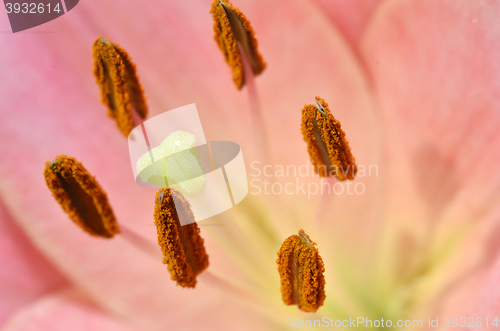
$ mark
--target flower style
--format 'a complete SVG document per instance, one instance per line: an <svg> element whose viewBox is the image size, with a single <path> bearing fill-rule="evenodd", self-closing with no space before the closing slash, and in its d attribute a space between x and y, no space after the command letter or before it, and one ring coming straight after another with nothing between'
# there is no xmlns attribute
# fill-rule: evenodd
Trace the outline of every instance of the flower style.
<svg viewBox="0 0 500 331"><path fill-rule="evenodd" d="M2 157L0 161L0 209L2 270L0 320L6 330L74 329L75 324L94 330L234 329L243 330L276 330L290 328L290 318L306 319L364 317L374 320L422 319L425 323L429 317L459 316L492 317L498 313L498 217L500 140L498 42L500 5L490 1L407 0L403 1L258 1L235 3L251 22L268 67L256 80L272 160L259 159L259 148L252 143L251 112L246 95L234 88L231 72L213 39L213 24L209 0L155 3L86 0L64 17L32 30L56 32L0 35L5 46L2 51ZM85 235L53 200L41 173L46 161L62 154L74 156L99 180L120 225L124 224L154 242L156 234L152 216L156 192L134 185L125 140L113 121L106 116L93 75L90 46L99 34L119 43L133 59L148 101L149 117L195 101L208 139L237 141L244 151L250 180L271 180L270 189L284 187L297 178L279 174L281 168L305 165L309 158L300 130L301 109L318 95L325 99L334 118L341 122L359 171L353 181L341 181L344 194L304 194L299 187L312 188L322 183L316 174L302 178L291 194L267 195L263 186L259 195L251 184L249 196L238 206L200 227L210 259L210 270L228 283L219 284L200 278L194 290L176 286L161 263L118 236L108 241ZM299 314L296 306L283 304L275 256L284 240L302 229L316 242L325 266L325 302L315 313ZM348 184L363 184L364 194L347 194Z"/></svg>

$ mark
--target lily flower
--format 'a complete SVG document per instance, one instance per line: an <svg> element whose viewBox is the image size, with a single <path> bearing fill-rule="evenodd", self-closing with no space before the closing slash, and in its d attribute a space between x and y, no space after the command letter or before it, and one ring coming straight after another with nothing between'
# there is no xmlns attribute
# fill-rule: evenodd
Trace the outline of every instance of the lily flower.
<svg viewBox="0 0 500 331"><path fill-rule="evenodd" d="M0 34L1 99L0 230L0 326L5 330L278 330L326 319L330 324L356 318L373 321L365 329L377 329L375 321L423 321L405 328L429 328L429 322L439 319L439 327L446 329L446 317L459 328L492 326L499 312L499 279L500 155L500 47L500 4L493 1L442 0L318 1L232 1L251 23L266 67L255 81L268 153L262 158L262 144L254 144L252 122L254 94L245 94L248 84L234 86L233 74L214 39L210 0L156 2L85 0L66 15L21 34ZM108 117L93 75L92 45L99 34L119 43L135 64L150 117L195 102L208 140L230 140L242 145L251 192L239 205L199 225L214 278L199 276L195 289L176 286L159 259L118 235L110 239L92 237L73 224L51 195L42 174L46 163L63 154L77 158L98 181L118 222L155 244L157 235L153 217L157 192L134 184L126 140L114 121ZM356 165L356 176L347 180L325 179L315 174L301 130L301 110L319 95L341 126ZM288 238L284 252L301 251L301 256L314 257L318 282L299 287L317 291L322 298L300 311L292 295L283 296L279 276L291 270L278 270L277 253ZM6 15L0 18L1 30L10 30ZM299 273L291 273L292 282L307 270L298 267Z"/></svg>

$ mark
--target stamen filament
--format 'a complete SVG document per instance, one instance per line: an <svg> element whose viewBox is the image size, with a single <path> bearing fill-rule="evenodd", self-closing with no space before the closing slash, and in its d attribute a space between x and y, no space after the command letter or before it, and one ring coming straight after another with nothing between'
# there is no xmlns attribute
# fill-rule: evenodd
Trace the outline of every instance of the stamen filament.
<svg viewBox="0 0 500 331"><path fill-rule="evenodd" d="M156 260L161 259L162 255L155 243L145 238L130 228L120 223L121 234L123 238L133 246L137 248L142 251Z"/></svg>
<svg viewBox="0 0 500 331"><path fill-rule="evenodd" d="M228 293L231 293L239 297L244 298L256 305L261 306L267 304L257 296L253 295L249 292L245 291L245 287L241 284L234 284L227 279L214 273L209 270L204 270L204 272L198 275L197 278L201 283L207 284ZM128 241L132 245L142 251L157 261L162 255L157 245L131 229L121 224L120 225L121 233L124 239Z"/></svg>
<svg viewBox="0 0 500 331"><path fill-rule="evenodd" d="M204 270L204 272L198 275L197 279L201 282L209 285L228 293L236 294L236 296L244 298L250 301L255 305L261 306L266 303L261 300L258 296L253 295L249 292L244 290L246 288L239 284L234 284L227 279L211 272L210 270ZM133 246L142 251L147 255L156 260L160 259L162 255L158 248L157 244L145 238L130 228L122 224L120 224L122 238L128 241Z"/></svg>
<svg viewBox="0 0 500 331"><path fill-rule="evenodd" d="M242 50L242 46L238 44L246 80L246 85L248 93L248 96L252 119L252 123L254 134L254 139L262 154L263 160L269 162L271 161L268 143L267 134L261 108L258 94L255 82L254 75L249 62L245 54Z"/></svg>
<svg viewBox="0 0 500 331"><path fill-rule="evenodd" d="M326 190L328 191L322 193L318 205L316 213L316 223L319 228L322 224L324 219L325 214L325 210L330 201L332 197L331 193L330 195L330 190ZM326 177L325 180L329 188L332 188L335 180L335 177ZM324 181L322 177L320 185L324 185L322 181Z"/></svg>

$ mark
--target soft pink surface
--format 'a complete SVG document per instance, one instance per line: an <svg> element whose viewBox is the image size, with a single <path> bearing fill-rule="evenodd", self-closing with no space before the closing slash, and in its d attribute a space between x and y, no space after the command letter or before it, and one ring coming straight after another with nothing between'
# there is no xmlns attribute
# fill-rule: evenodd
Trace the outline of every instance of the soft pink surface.
<svg viewBox="0 0 500 331"><path fill-rule="evenodd" d="M381 7L382 2L388 0L314 0L317 4L331 20L333 25L341 32L348 43L355 48L357 47L376 9Z"/></svg>
<svg viewBox="0 0 500 331"><path fill-rule="evenodd" d="M0 325L2 325L19 309L31 303L41 297L52 292L68 286L68 282L40 252L19 228L4 206L0 203L0 259L2 267L0 269L0 313Z"/></svg>
<svg viewBox="0 0 500 331"><path fill-rule="evenodd" d="M99 34L108 37L125 48L136 63L151 111L150 117L167 110L195 102L209 140L231 140L241 144L247 164L258 155L251 139L250 116L246 94L235 91L228 69L212 38L212 22L209 13L210 1L128 2L85 0L65 16L31 31L55 31L50 33L1 34L2 50L0 54L2 128L0 132L0 196L5 207L0 218L5 243L0 244L1 269L8 282L19 281L22 300L14 294L1 298L0 315L4 320L18 311L8 325L8 330L58 330L80 321L89 321L88 329L124 330L122 325L149 330L173 327L219 329L277 329L275 324L238 304L236 296L216 289L201 281L195 292L176 287L162 264L128 244L122 237L106 240L89 237L76 228L54 201L42 178L44 163L59 154L68 154L78 159L95 175L107 193L118 219L154 241L155 231L151 221L154 192L134 185L125 139L106 116L92 73L91 44ZM432 227L437 235L462 224L475 224L455 260L472 267L478 256L488 261L477 274L453 287L452 294L465 300L477 296L478 305L500 294L494 285L497 275L490 272L499 248L490 244L493 226L498 223L500 139L498 132L500 81L498 4L494 1L386 0L375 9L376 1L318 2L280 0L245 2L237 5L252 22L269 68L256 79L275 164L305 164L308 155L299 133L300 109L319 95L327 100L336 117L341 121L359 165L379 164L380 177L359 179L368 189L363 196L337 196L326 211L331 221L312 235L328 258L334 241L342 242L354 265L362 267L376 235L386 224L422 228ZM319 197L309 200L297 195L280 197L278 219L281 235L297 232L296 225L314 217ZM70 284L78 294L57 293L45 298L40 297ZM474 283L486 279L484 291L476 293ZM223 252L213 254L215 264L225 261ZM272 250L262 263L273 263L276 253ZM440 309L458 310L456 305L440 303ZM6 16L2 14L0 26L7 31ZM58 321L50 317L61 315L67 317ZM28 268L42 271L29 275ZM230 277L239 271L228 271Z"/></svg>
<svg viewBox="0 0 500 331"><path fill-rule="evenodd" d="M124 331L131 330L114 321L113 318L103 312L93 303L76 291L65 291L46 296L38 301L25 307L18 312L16 316L7 323L2 330L7 331L23 331L40 330L63 331L71 330L76 331L92 330L97 331Z"/></svg>
<svg viewBox="0 0 500 331"><path fill-rule="evenodd" d="M493 1L427 1L392 1L380 9L362 43L362 53L370 72L378 104L386 123L386 144L391 163L391 191L399 193L391 195L389 215L418 214L433 230L434 234L422 239L430 245L437 244L452 230L462 227L468 231L465 242L453 259L452 268L447 270L448 277L460 280L443 291L453 299L440 298L436 304L437 312L444 313L452 311L462 304L461 315L487 317L486 314L498 313L499 292L491 284L498 276L497 268L499 224L500 176L498 165L500 158L500 105L500 48L498 44L500 29L497 18L500 13L500 3ZM456 291L456 297L448 292Z"/></svg>

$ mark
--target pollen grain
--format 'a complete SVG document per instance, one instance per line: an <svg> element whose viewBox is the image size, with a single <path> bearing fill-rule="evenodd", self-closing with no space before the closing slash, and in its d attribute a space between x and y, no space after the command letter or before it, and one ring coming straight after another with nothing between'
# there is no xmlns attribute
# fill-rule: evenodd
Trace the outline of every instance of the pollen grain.
<svg viewBox="0 0 500 331"><path fill-rule="evenodd" d="M101 93L101 99L108 109L108 115L115 120L120 131L127 137L130 132L136 123L134 123L132 111L135 111L140 118L145 119L147 114L147 107L143 91L136 72L136 66L131 60L127 52L118 45L106 38L99 37L93 44L94 70L94 74Z"/></svg>
<svg viewBox="0 0 500 331"><path fill-rule="evenodd" d="M293 235L287 238L283 243L278 253L277 263L281 281L281 287L282 299L286 305L298 305L298 308L306 312L315 312L323 303L326 297L324 289L325 283L324 274L324 266L323 261L316 248L316 245L303 230L299 230L299 235Z"/></svg>
<svg viewBox="0 0 500 331"><path fill-rule="evenodd" d="M196 276L208 267L209 263L207 254L204 245L204 241L200 234L200 230L196 223L188 201L184 198L180 192L172 188L160 189L156 196L155 201L154 218L158 236L158 243L161 248L163 255L163 263L166 264L171 275L171 279L177 282L177 284L183 287L190 287L194 288L196 284ZM184 220L187 225L181 225L180 217Z"/></svg>
<svg viewBox="0 0 500 331"><path fill-rule="evenodd" d="M117 222L107 198L106 194L93 176L74 158L63 155L59 155L54 161L46 163L44 174L47 185L52 192L53 196L63 209L78 226L88 233L95 236L110 238L120 232Z"/></svg>
<svg viewBox="0 0 500 331"><path fill-rule="evenodd" d="M266 64L258 50L258 43L255 37L255 33L249 21L241 11L226 0L214 0L210 11L213 16L214 24L214 38L224 55L226 61L231 68L232 72L233 80L239 90L244 86L245 80L245 74L242 60L238 45L241 45L244 55L250 64L252 71L255 76L259 75L265 69Z"/></svg>
<svg viewBox="0 0 500 331"><path fill-rule="evenodd" d="M326 102L319 97L315 97L319 106L311 105L305 105L302 111L301 130L304 140L307 144L307 148L315 171L321 177L330 177L337 176L339 180L354 179L357 172L357 167L344 133L342 129L339 121L334 118L330 111Z"/></svg>

